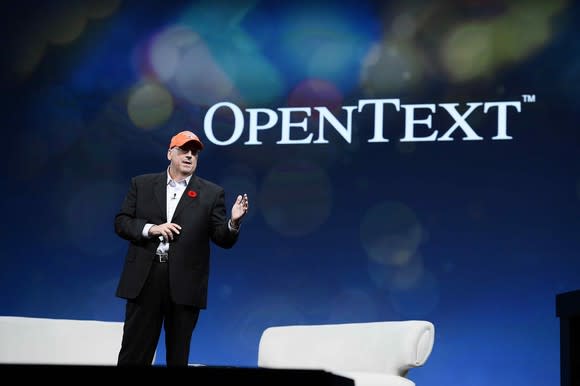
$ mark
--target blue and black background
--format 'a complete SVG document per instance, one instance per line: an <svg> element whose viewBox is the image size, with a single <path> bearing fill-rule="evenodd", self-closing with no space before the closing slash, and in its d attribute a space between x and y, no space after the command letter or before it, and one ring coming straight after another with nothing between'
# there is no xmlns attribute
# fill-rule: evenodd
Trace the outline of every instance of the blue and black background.
<svg viewBox="0 0 580 386"><path fill-rule="evenodd" d="M0 313L4 315L123 321L124 301L113 296L127 246L113 231L113 220L133 175L163 171L167 166L166 151L171 135L183 129L195 130L206 146L199 159L197 174L225 186L229 210L237 194L247 192L251 203L238 244L232 250L213 249L208 307L193 334L190 362L211 365L256 366L260 332L272 325L427 319L436 325L435 346L426 365L408 374L419 385L559 385L559 321L555 314L555 294L580 288L580 136L578 123L580 70L579 9L573 1L517 1L377 2L364 0L337 2L188 1L146 2L109 0L105 1L4 2L2 6L1 124L2 128ZM228 147L209 142L203 127L205 112L216 103L229 100L244 109L327 106L346 125L341 108L369 98L400 98L401 104L458 103L457 111L466 112L468 102L520 101L522 111L507 110L508 140L492 140L497 132L497 113L477 110L466 119L482 140L466 142L460 128L453 133L453 141L403 142L405 114L385 107L384 126L387 143L370 143L374 122L371 110L353 114L351 144L327 124L327 144L280 145L280 123L259 134L262 145L247 146L247 113L243 137ZM438 106L430 129L417 124L417 137L446 132L455 121ZM214 120L214 134L224 140L231 134L234 120L225 112ZM296 139L318 131L317 117L311 117L306 132L293 128ZM155 363L164 364L163 340ZM523 94L535 98L524 103Z"/></svg>

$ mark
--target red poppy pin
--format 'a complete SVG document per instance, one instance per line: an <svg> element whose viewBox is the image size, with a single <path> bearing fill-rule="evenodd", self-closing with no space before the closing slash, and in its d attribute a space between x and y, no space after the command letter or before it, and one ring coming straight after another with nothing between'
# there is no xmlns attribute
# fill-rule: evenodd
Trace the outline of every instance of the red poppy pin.
<svg viewBox="0 0 580 386"><path fill-rule="evenodd" d="M192 198L195 198L197 196L197 192L191 190L187 192L188 196Z"/></svg>

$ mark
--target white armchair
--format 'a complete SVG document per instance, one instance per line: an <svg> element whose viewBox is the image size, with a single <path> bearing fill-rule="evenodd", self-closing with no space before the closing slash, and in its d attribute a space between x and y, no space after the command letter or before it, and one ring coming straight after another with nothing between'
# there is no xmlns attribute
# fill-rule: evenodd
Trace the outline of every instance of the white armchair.
<svg viewBox="0 0 580 386"><path fill-rule="evenodd" d="M434 342L434 325L428 321L411 320L407 321L395 321L341 324L283 326L268 327L261 336L258 355L258 366L268 368L307 369L320 369L353 379L356 386L412 386L416 384L406 377L409 369L423 365L430 355Z"/></svg>
<svg viewBox="0 0 580 386"><path fill-rule="evenodd" d="M11 364L50 364L73 365L116 365L123 332L123 323L102 321L58 319L23 317L0 316L0 363Z"/></svg>

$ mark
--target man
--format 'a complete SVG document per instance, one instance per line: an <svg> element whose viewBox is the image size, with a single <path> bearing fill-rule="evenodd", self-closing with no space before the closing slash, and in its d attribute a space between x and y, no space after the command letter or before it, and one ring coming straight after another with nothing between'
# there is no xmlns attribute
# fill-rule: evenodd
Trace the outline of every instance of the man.
<svg viewBox="0 0 580 386"><path fill-rule="evenodd" d="M166 171L134 177L121 209L115 218L115 233L130 242L116 296L127 299L122 342L117 365L151 365L163 325L165 332L166 358L167 366L187 366L191 339L200 310L206 308L209 269L210 241L223 248L231 248L237 241L240 223L248 208L248 198L246 194L237 196L228 221L226 214L224 188L195 175L199 154L204 146L198 137L190 131L183 131L172 137L167 154L170 163Z"/></svg>

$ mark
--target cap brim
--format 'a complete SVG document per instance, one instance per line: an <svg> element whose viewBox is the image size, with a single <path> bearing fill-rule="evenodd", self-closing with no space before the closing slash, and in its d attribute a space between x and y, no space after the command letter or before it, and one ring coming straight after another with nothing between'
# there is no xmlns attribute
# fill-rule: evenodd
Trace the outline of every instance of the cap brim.
<svg viewBox="0 0 580 386"><path fill-rule="evenodd" d="M194 143L199 150L202 150L204 146L203 145L201 142L201 141L194 139L187 141L181 144L176 146L183 146L187 144Z"/></svg>

